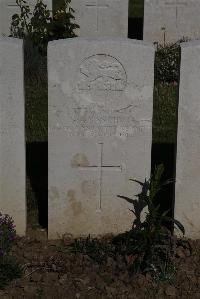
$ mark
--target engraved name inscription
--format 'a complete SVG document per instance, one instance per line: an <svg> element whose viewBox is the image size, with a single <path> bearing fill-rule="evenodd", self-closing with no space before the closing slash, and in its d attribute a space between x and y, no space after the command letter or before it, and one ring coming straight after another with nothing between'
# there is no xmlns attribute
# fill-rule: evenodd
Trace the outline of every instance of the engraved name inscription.
<svg viewBox="0 0 200 299"><path fill-rule="evenodd" d="M83 62L80 67L78 87L79 90L99 90L122 91L126 88L127 82L127 77L126 72L122 64L115 58L109 55L105 54L98 54L87 58Z"/></svg>
<svg viewBox="0 0 200 299"><path fill-rule="evenodd" d="M77 125L77 124L82 127L93 126L116 126L114 125L123 126L133 126L138 124L133 114L134 112L134 108L131 104L129 106L119 110L106 110L101 108L96 110L88 107L80 107L74 108L69 110L69 116L72 122L72 125Z"/></svg>
<svg viewBox="0 0 200 299"><path fill-rule="evenodd" d="M135 112L135 108L137 111L137 105L135 106L130 104L123 106L119 109L106 109L91 107L83 107L69 108L68 106L66 117L69 122L64 124L58 121L54 130L61 130L65 131L66 136L71 137L88 137L109 137L113 136L124 137L133 137L137 134L143 133L151 129L151 119L143 119L141 118L137 119L137 112Z"/></svg>

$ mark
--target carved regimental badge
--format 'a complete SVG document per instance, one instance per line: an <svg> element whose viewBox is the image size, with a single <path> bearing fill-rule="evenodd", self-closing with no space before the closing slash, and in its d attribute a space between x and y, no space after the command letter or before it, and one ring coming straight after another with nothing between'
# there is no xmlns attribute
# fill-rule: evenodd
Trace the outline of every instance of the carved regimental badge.
<svg viewBox="0 0 200 299"><path fill-rule="evenodd" d="M78 84L78 90L102 90L119 91L123 91L127 84L127 77L126 72L122 64L115 58L109 55L105 54L98 54L87 58L84 60L80 67L79 79Z"/></svg>

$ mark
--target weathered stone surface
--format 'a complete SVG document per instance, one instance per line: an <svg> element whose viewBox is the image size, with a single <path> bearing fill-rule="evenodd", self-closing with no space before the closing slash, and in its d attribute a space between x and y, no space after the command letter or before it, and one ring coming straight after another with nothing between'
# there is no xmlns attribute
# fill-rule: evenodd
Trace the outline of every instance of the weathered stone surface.
<svg viewBox="0 0 200 299"><path fill-rule="evenodd" d="M8 214L13 217L16 225L17 233L24 236L26 228L26 217L25 194L25 151L24 106L24 86L23 63L23 46L22 41L16 39L6 38L1 38L0 41L0 212Z"/></svg>
<svg viewBox="0 0 200 299"><path fill-rule="evenodd" d="M10 34L10 28L11 24L12 16L13 15L20 12L20 10L17 4L16 5L16 0L0 0L0 35L7 36L11 35ZM35 0L27 0L27 4L30 6L31 10L32 11L37 1ZM43 0L44 3L47 4L48 9L52 10L52 0Z"/></svg>
<svg viewBox="0 0 200 299"><path fill-rule="evenodd" d="M71 5L75 12L76 23L80 26L80 30L77 31L77 34L82 37L100 37L104 36L108 37L127 37L128 33L128 0L72 0Z"/></svg>
<svg viewBox="0 0 200 299"><path fill-rule="evenodd" d="M200 0L145 0L144 17L144 40L147 41L158 42L163 44L164 41L169 42L175 42L183 37L191 39L198 39L200 36L199 15L200 15Z"/></svg>
<svg viewBox="0 0 200 299"><path fill-rule="evenodd" d="M124 200L117 197L117 195L124 195L132 197L139 192L138 185L130 182L129 178L136 178L142 180L149 177L151 162L151 146L153 87L154 47L142 42L125 39L93 39L76 38L74 39L51 42L48 49L49 77L49 213L49 238L55 238L64 233L69 233L75 236L92 234L97 235L108 233L117 233L130 228L133 220L133 214L128 210L134 207Z"/></svg>
<svg viewBox="0 0 200 299"><path fill-rule="evenodd" d="M182 44L181 72L180 75L180 91L179 106L178 127L177 152L177 166L176 173L177 181L176 186L175 209L175 217L182 222L186 230L186 236L193 238L200 238L200 157L200 78L200 41L196 42L186 43Z"/></svg>

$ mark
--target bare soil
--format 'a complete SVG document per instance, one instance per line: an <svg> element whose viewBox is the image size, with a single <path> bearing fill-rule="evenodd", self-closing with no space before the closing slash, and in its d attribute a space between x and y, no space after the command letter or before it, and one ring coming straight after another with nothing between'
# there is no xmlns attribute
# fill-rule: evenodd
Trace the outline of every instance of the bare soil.
<svg viewBox="0 0 200 299"><path fill-rule="evenodd" d="M40 230L29 232L29 236L25 238L19 238L14 247L12 253L22 265L23 269L23 276L19 279L12 281L10 285L3 290L0 290L0 299L16 298L36 298L49 299L53 298L58 299L97 299L118 298L122 299L167 298L171 298L200 299L200 240L190 241L192 248L192 253L180 246L177 249L175 261L178 269L175 281L172 285L168 281L155 283L149 275L138 275L130 276L126 266L120 259L116 260L109 257L105 263L100 265L87 256L82 254L75 254L68 251L66 245L73 241L68 238L62 240L50 241L47 240L45 231Z"/></svg>

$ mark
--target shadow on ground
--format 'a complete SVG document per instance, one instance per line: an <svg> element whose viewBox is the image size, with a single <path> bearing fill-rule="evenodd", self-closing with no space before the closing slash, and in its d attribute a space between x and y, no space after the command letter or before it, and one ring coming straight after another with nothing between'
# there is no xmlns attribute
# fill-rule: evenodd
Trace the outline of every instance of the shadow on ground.
<svg viewBox="0 0 200 299"><path fill-rule="evenodd" d="M152 174L154 170L156 165L163 164L164 166L164 170L163 181L170 179L174 179L174 182L167 185L163 187L161 191L159 193L157 198L158 202L159 205L160 203L160 212L167 211L165 210L170 210L170 216L173 216L174 199L175 179L175 170L176 152L175 154L176 148L174 144L153 144L152 147L152 172L151 170Z"/></svg>
<svg viewBox="0 0 200 299"><path fill-rule="evenodd" d="M129 18L128 23L128 38L133 39L143 40L143 18Z"/></svg>
<svg viewBox="0 0 200 299"><path fill-rule="evenodd" d="M32 191L34 194L34 196L38 210L38 221L39 225L43 228L48 228L48 142L34 142L32 143L27 143L26 146L27 155L26 160L26 168L28 179L29 179ZM26 191L29 193L29 190Z"/></svg>

